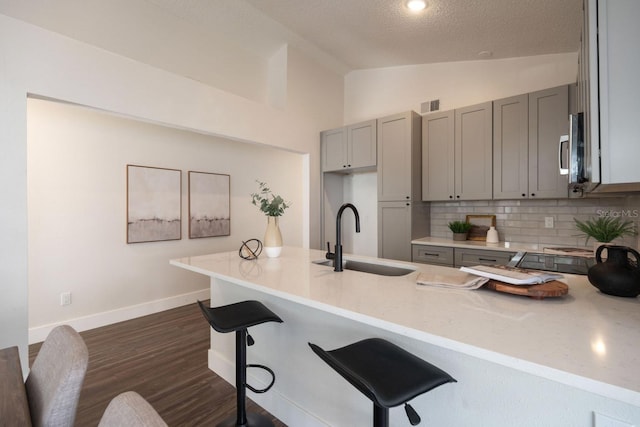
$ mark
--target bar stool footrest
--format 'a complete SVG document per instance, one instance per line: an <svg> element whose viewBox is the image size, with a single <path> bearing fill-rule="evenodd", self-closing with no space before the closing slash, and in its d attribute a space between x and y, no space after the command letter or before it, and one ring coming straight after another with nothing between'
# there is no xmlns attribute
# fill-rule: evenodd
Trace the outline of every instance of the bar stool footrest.
<svg viewBox="0 0 640 427"><path fill-rule="evenodd" d="M263 389L257 389L246 383L245 384L246 388L250 390L255 393L264 393L266 392L274 385L275 381L275 375L273 371L273 370L266 366L257 364L247 364L246 367L249 368L257 368L262 369L268 372L271 376L271 381L269 385L265 388Z"/></svg>

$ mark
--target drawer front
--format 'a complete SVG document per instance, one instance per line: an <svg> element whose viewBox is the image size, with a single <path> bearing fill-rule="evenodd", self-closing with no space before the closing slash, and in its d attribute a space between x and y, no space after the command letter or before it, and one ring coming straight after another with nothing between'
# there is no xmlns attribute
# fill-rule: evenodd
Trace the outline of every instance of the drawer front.
<svg viewBox="0 0 640 427"><path fill-rule="evenodd" d="M516 255L516 252L467 249L455 248L455 267L481 265L505 265L509 263L512 257Z"/></svg>
<svg viewBox="0 0 640 427"><path fill-rule="evenodd" d="M454 257L453 259L454 251L452 247L448 247L417 245L412 245L412 261L417 263L436 264L436 265L453 266Z"/></svg>

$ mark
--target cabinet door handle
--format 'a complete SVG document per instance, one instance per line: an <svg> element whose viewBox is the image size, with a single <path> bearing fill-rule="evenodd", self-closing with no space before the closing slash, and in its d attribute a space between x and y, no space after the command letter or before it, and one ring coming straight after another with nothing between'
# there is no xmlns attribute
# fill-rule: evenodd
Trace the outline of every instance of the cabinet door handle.
<svg viewBox="0 0 640 427"><path fill-rule="evenodd" d="M563 167L563 163L562 148L564 142L568 143L569 147L569 153L571 150L571 143L570 136L568 135L562 135L559 140L558 155L559 171L560 175L569 175L569 167Z"/></svg>

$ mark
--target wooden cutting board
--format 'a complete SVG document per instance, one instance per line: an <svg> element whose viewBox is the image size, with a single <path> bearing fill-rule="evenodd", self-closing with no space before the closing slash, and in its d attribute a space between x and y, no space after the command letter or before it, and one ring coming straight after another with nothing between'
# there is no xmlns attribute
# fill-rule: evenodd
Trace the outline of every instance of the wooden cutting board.
<svg viewBox="0 0 640 427"><path fill-rule="evenodd" d="M559 297L568 294L568 285L562 282L556 280L547 282L542 284L528 285L514 285L494 280L489 280L484 286L485 288L505 293L527 296L536 299L542 299L548 297Z"/></svg>

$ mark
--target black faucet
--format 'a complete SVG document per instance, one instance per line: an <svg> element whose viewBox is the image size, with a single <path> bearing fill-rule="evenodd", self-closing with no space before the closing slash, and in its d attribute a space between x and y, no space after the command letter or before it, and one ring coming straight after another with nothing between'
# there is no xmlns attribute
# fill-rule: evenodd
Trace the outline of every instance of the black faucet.
<svg viewBox="0 0 640 427"><path fill-rule="evenodd" d="M359 214L355 206L350 203L346 203L341 206L337 214L336 225L336 240L334 256L334 271L339 272L343 271L341 236L341 219L343 211L347 208L351 208L355 216L356 228L356 232L360 233L360 223Z"/></svg>

